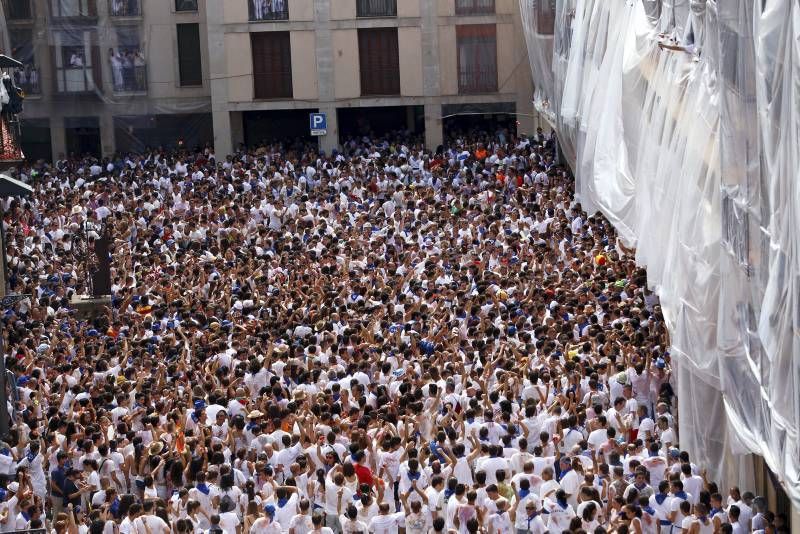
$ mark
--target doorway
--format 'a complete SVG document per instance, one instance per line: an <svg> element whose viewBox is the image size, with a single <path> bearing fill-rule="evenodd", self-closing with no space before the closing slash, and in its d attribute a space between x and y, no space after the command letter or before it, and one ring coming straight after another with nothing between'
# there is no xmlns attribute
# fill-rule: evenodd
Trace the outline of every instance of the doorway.
<svg viewBox="0 0 800 534"><path fill-rule="evenodd" d="M65 119L65 129L66 147L68 154L81 157L88 155L99 158L101 154L101 140L99 122L98 117L71 117Z"/></svg>

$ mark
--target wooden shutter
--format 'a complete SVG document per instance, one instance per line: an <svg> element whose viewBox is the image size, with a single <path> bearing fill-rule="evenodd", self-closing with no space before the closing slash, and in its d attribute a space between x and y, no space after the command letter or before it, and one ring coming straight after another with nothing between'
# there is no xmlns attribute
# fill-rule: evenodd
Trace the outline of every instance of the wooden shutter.
<svg viewBox="0 0 800 534"><path fill-rule="evenodd" d="M457 47L457 58L459 86L459 93L464 94L496 92L498 87L497 70L496 24L482 24L480 25L461 25L456 27Z"/></svg>
<svg viewBox="0 0 800 534"><path fill-rule="evenodd" d="M202 69L200 45L199 24L195 23L177 24L177 31L178 52L179 70L179 78L181 86L198 86L202 85Z"/></svg>
<svg viewBox="0 0 800 534"><path fill-rule="evenodd" d="M254 82L254 98L259 99L291 99L293 95L290 34L287 30L280 32L261 32L251 33L251 42Z"/></svg>
<svg viewBox="0 0 800 534"><path fill-rule="evenodd" d="M399 52L397 32L397 28L358 29L361 91L362 95L398 95L400 91Z"/></svg>

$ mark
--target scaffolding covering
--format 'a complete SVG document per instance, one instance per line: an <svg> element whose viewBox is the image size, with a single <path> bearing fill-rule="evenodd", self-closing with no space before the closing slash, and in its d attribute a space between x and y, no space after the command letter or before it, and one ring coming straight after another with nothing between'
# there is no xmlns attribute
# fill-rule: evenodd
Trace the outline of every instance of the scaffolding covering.
<svg viewBox="0 0 800 534"><path fill-rule="evenodd" d="M612 221L628 244L637 246L637 261L648 269L649 282L658 295L670 330L680 412L679 444L721 484L752 487L752 464L744 454L759 453L777 476L795 506L800 506L800 225L800 183L797 176L800 145L800 3L777 0L519 0L535 85L535 105L558 132L564 156L575 171L577 196L588 211L599 210Z"/></svg>

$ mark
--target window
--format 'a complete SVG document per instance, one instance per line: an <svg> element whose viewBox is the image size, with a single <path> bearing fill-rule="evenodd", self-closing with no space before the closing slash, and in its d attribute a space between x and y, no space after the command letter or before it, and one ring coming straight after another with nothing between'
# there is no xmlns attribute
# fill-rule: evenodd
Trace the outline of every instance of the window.
<svg viewBox="0 0 800 534"><path fill-rule="evenodd" d="M97 17L96 0L50 0L52 16L56 18L74 18Z"/></svg>
<svg viewBox="0 0 800 534"><path fill-rule="evenodd" d="M31 29L11 29L9 33L12 57L23 63L24 68L15 70L14 74L16 85L21 88L27 94L39 94L41 90L39 80L40 80L39 71L35 63L33 41L33 34Z"/></svg>
<svg viewBox="0 0 800 534"><path fill-rule="evenodd" d="M455 0L455 11L456 15L470 15L495 14L495 0Z"/></svg>
<svg viewBox="0 0 800 534"><path fill-rule="evenodd" d="M293 97L290 37L289 32L263 32L251 33L251 41L254 81L254 98L259 99L289 99Z"/></svg>
<svg viewBox="0 0 800 534"><path fill-rule="evenodd" d="M177 12L190 11L198 11L198 4L197 0L175 0L175 9Z"/></svg>
<svg viewBox="0 0 800 534"><path fill-rule="evenodd" d="M144 0L109 0L109 14L113 17L136 17L141 16L141 2Z"/></svg>
<svg viewBox="0 0 800 534"><path fill-rule="evenodd" d="M248 0L249 16L249 21L289 20L288 4L288 0Z"/></svg>
<svg viewBox="0 0 800 534"><path fill-rule="evenodd" d="M536 25L537 33L543 35L553 35L554 33L556 13L556 4L555 0L539 0L536 4Z"/></svg>
<svg viewBox="0 0 800 534"><path fill-rule="evenodd" d="M6 17L10 20L29 20L33 18L31 0L5 0L4 4Z"/></svg>
<svg viewBox="0 0 800 534"><path fill-rule="evenodd" d="M465 25L456 27L459 94L485 93L496 92L498 86L497 75L496 27L493 23L485 25Z"/></svg>
<svg viewBox="0 0 800 534"><path fill-rule="evenodd" d="M109 59L112 76L112 84L115 92L142 92L147 90L145 57L140 44L138 26L121 26L116 29L117 39L117 48L109 48Z"/></svg>
<svg viewBox="0 0 800 534"><path fill-rule="evenodd" d="M195 23L189 24L177 24L177 31L178 52L179 70L179 78L181 86L202 86L202 70L200 46L199 24Z"/></svg>
<svg viewBox="0 0 800 534"><path fill-rule="evenodd" d="M361 95L396 95L400 93L399 57L397 29L393 28L358 29L360 71Z"/></svg>
<svg viewBox="0 0 800 534"><path fill-rule="evenodd" d="M397 17L397 7L396 0L357 0L357 17Z"/></svg>
<svg viewBox="0 0 800 534"><path fill-rule="evenodd" d="M101 70L99 66L100 56L96 33L89 30L75 30L71 31L56 32L54 36L53 55L53 65L56 91L60 93L83 93L92 92L102 86Z"/></svg>

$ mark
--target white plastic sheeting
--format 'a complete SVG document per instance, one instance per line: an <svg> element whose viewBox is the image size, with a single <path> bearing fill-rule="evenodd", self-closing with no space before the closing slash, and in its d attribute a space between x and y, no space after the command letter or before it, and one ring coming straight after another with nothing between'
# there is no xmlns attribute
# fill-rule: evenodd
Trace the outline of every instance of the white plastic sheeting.
<svg viewBox="0 0 800 534"><path fill-rule="evenodd" d="M555 27L544 27L540 13L553 0L519 0L536 89L535 104L559 133L564 155L576 172L576 192L584 206L602 211L629 244L637 245L637 261L648 269L649 282L659 296L670 329L679 403L679 436L681 445L724 486L753 487L752 463L743 454L761 454L796 506L800 506L800 184L800 3L775 0L555 0ZM681 46L683 50L661 49L659 43Z"/></svg>

